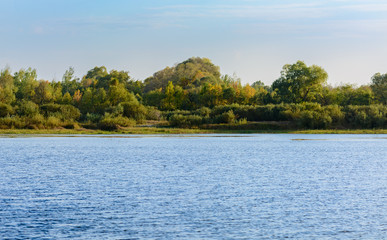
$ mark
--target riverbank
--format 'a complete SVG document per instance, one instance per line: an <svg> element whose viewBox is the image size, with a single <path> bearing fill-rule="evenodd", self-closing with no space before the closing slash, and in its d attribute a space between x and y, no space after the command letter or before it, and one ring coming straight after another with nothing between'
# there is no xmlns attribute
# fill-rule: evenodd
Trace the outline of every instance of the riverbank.
<svg viewBox="0 0 387 240"><path fill-rule="evenodd" d="M224 130L214 129L191 129L177 128L173 128L139 127L132 127L130 128L125 128L113 131L95 130L87 129L81 128L83 129L0 129L0 135L35 134L77 134L92 135L107 134L105 135L114 134L207 134L216 133L233 134L231 133L240 134L251 134L255 133L262 134L268 133L287 134L387 134L387 129L344 129L306 130L230 130L222 129Z"/></svg>

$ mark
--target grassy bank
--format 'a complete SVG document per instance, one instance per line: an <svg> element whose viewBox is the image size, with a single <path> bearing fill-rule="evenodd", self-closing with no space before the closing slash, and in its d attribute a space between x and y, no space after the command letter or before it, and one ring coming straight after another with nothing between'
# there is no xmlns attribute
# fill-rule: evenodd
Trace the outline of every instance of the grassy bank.
<svg viewBox="0 0 387 240"><path fill-rule="evenodd" d="M223 133L245 134L262 133L273 133L280 134L278 133L301 134L387 134L387 129L352 129L338 130L334 129L320 130L253 130L239 129L241 130L233 129L232 130L226 129L192 129L176 128L172 128L142 127L133 127L112 131L95 130L85 129L41 129L37 130L33 129L0 129L0 135L29 134L75 134L96 135L107 134L105 135L114 134L200 134Z"/></svg>

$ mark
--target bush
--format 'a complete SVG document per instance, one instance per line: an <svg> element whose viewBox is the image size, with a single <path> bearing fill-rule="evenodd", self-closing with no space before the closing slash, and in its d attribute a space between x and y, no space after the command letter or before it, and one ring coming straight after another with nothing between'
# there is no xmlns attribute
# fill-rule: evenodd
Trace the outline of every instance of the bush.
<svg viewBox="0 0 387 240"><path fill-rule="evenodd" d="M71 105L61 105L61 114L63 118L61 119L66 120L75 120L79 119L81 115L80 110L75 107Z"/></svg>
<svg viewBox="0 0 387 240"><path fill-rule="evenodd" d="M211 109L207 107L202 107L200 108L195 111L194 110L194 115L198 115L204 117L209 117L211 112Z"/></svg>
<svg viewBox="0 0 387 240"><path fill-rule="evenodd" d="M93 113L87 113L85 117L85 120L88 122L97 123L102 119L102 115Z"/></svg>
<svg viewBox="0 0 387 240"><path fill-rule="evenodd" d="M27 101L23 100L20 104L17 111L20 116L26 116L30 117L39 113L39 106L33 102L31 101Z"/></svg>
<svg viewBox="0 0 387 240"><path fill-rule="evenodd" d="M59 118L52 116L51 116L47 118L46 123L46 127L51 128L59 127L62 126L62 122Z"/></svg>
<svg viewBox="0 0 387 240"><path fill-rule="evenodd" d="M71 121L67 121L63 123L63 127L67 129L76 129L80 128L79 124L77 122Z"/></svg>
<svg viewBox="0 0 387 240"><path fill-rule="evenodd" d="M23 118L25 119L26 127L32 129L44 129L45 123L45 118L41 114L37 114L31 117L27 117Z"/></svg>
<svg viewBox="0 0 387 240"><path fill-rule="evenodd" d="M187 128L196 127L200 126L203 122L203 118L201 116L195 115L190 115L186 116L179 114L171 116L169 122L170 126L176 127Z"/></svg>
<svg viewBox="0 0 387 240"><path fill-rule="evenodd" d="M163 118L169 121L170 119L173 115L184 115L182 116L192 115L192 113L190 111L186 110L177 110L173 111L168 111L162 112L162 114Z"/></svg>
<svg viewBox="0 0 387 240"><path fill-rule="evenodd" d="M162 114L160 110L159 110L155 107L146 107L147 112L146 113L146 119L149 120L154 120L158 121L162 119Z"/></svg>
<svg viewBox="0 0 387 240"><path fill-rule="evenodd" d="M80 115L81 115L79 109L78 109L71 105L63 105L51 103L49 104L45 104L40 106L41 112L45 117L48 117L53 116L61 119L62 120L75 120L79 119Z"/></svg>
<svg viewBox="0 0 387 240"><path fill-rule="evenodd" d="M12 106L7 104L3 103L0 102L0 117L4 117L12 115L14 112Z"/></svg>
<svg viewBox="0 0 387 240"><path fill-rule="evenodd" d="M345 116L345 115L342 111L340 106L336 105L327 105L329 106L324 106L323 109L324 114L332 118L332 123L337 125L338 124L342 124L344 120Z"/></svg>
<svg viewBox="0 0 387 240"><path fill-rule="evenodd" d="M25 127L25 124L24 119L23 119L18 116L11 116L13 117L8 116L7 117L1 118L0 119L0 129L14 129L12 128L20 129Z"/></svg>
<svg viewBox="0 0 387 240"><path fill-rule="evenodd" d="M308 110L306 110L301 112L301 115L299 121L298 119L300 126L306 128L313 129L318 128L316 129L321 129L329 127L332 123L332 118L329 116L321 112Z"/></svg>
<svg viewBox="0 0 387 240"><path fill-rule="evenodd" d="M230 110L228 111L216 116L215 118L215 122L218 123L234 123L236 119L235 115L234 114L233 110Z"/></svg>
<svg viewBox="0 0 387 240"><path fill-rule="evenodd" d="M122 102L121 105L123 108L123 114L124 116L129 118L134 119L138 122L142 122L146 117L147 109L142 105L137 102L133 101L129 102Z"/></svg>
<svg viewBox="0 0 387 240"><path fill-rule="evenodd" d="M351 127L360 128L382 128L387 127L387 106L383 105L356 106L350 105L344 108L345 116L345 120Z"/></svg>
<svg viewBox="0 0 387 240"><path fill-rule="evenodd" d="M135 120L126 118L127 117L119 116L113 117L108 114L106 114L99 124L99 127L104 130L115 130L120 128L121 127L128 127L133 126L137 123L136 122Z"/></svg>
<svg viewBox="0 0 387 240"><path fill-rule="evenodd" d="M260 106L242 105L234 104L230 104L232 105L216 106L211 112L210 117L215 118L222 114L232 110L235 116L236 120L245 118L248 121L282 121L287 120L286 116L283 112L288 109L288 105L282 104L275 105L271 104Z"/></svg>

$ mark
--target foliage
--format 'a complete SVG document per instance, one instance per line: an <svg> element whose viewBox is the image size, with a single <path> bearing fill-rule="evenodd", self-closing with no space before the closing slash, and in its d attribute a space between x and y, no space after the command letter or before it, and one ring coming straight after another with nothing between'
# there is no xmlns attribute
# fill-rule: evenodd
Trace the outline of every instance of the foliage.
<svg viewBox="0 0 387 240"><path fill-rule="evenodd" d="M121 103L121 105L123 108L123 116L134 119L135 120L138 122L142 122L146 118L147 110L144 106L138 103L138 101L132 101L130 102L125 102Z"/></svg>
<svg viewBox="0 0 387 240"><path fill-rule="evenodd" d="M156 121L167 120L171 126L194 128L220 124L228 128L253 128L262 129L266 126L281 129L285 126L303 129L386 128L387 74L378 73L373 76L371 84L358 87L350 84L333 87L326 84L327 74L323 68L315 65L308 66L302 61L285 65L281 72L281 77L274 81L271 86L267 86L261 81L243 85L241 79L235 75L221 75L218 67L206 58L192 57L172 67L167 67L143 81L132 79L128 71L108 70L103 66L93 68L80 78L76 77L72 67L65 71L61 82L38 80L35 68L22 69L12 74L10 69L6 68L0 71L0 128L28 128L37 129L60 128L78 128L80 124L85 127L112 129L118 129L148 120Z"/></svg>
<svg viewBox="0 0 387 240"><path fill-rule="evenodd" d="M372 78L372 82L371 86L372 90L374 93L377 100L382 104L387 104L387 73L385 74L376 73Z"/></svg>
<svg viewBox="0 0 387 240"><path fill-rule="evenodd" d="M13 110L12 106L7 104L3 103L0 102L0 117L3 117L12 115L14 111Z"/></svg>
<svg viewBox="0 0 387 240"><path fill-rule="evenodd" d="M326 81L328 76L324 69L318 66L314 65L308 67L303 61L298 61L294 64L286 64L283 68L280 78L273 82L272 87L278 94L280 97L282 102L290 102L297 103L314 100L316 94L321 91L323 85Z"/></svg>
<svg viewBox="0 0 387 240"><path fill-rule="evenodd" d="M135 125L136 123L136 121L132 119L126 118L128 117L118 116L114 117L109 114L105 114L105 115L99 123L99 128L103 130L115 130L120 128L121 127L130 127Z"/></svg>
<svg viewBox="0 0 387 240"><path fill-rule="evenodd" d="M203 119L201 116L195 115L187 115L175 114L177 115L172 115L169 121L170 125L174 127L188 128L197 127L201 125L203 121Z"/></svg>

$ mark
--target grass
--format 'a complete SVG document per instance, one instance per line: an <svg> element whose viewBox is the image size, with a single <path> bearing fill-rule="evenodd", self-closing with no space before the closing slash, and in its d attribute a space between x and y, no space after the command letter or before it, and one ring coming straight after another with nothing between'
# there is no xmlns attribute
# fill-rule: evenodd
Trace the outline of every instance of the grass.
<svg viewBox="0 0 387 240"><path fill-rule="evenodd" d="M257 133L275 133L304 134L387 134L387 129L353 129L337 130L333 129L321 130L244 130L212 129L186 129L182 128L152 127L130 127L112 131L97 130L83 129L41 129L0 129L0 135L34 134L32 135L41 134L107 134L105 135L114 134L199 134L222 133L248 134Z"/></svg>

